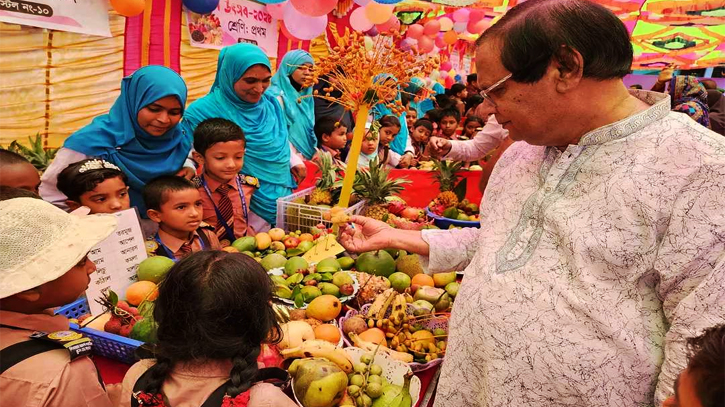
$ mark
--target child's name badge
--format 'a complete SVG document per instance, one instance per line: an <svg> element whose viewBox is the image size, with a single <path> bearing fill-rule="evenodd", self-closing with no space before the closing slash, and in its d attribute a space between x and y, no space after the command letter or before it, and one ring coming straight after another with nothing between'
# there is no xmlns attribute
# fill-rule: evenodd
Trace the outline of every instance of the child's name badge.
<svg viewBox="0 0 725 407"><path fill-rule="evenodd" d="M90 355L92 348L92 343L91 339L78 332L67 330L69 331L60 331L49 333L37 331L30 335L30 338L50 342L56 344L60 348L66 348L69 352L71 361L79 357Z"/></svg>

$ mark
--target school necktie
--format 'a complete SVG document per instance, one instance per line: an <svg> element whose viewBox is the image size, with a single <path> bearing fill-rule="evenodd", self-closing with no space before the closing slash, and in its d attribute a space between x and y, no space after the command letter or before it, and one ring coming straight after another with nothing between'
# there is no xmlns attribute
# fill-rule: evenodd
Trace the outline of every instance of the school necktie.
<svg viewBox="0 0 725 407"><path fill-rule="evenodd" d="M226 229L225 224L233 228L233 219L234 213L232 203L227 193L233 188L227 184L221 184L216 190L220 195L218 206L219 211L222 216L222 219L218 219L217 234L221 240L226 234Z"/></svg>
<svg viewBox="0 0 725 407"><path fill-rule="evenodd" d="M179 250L181 254L180 257L182 258L188 256L192 251L192 247L191 242L187 242L183 244L182 245Z"/></svg>

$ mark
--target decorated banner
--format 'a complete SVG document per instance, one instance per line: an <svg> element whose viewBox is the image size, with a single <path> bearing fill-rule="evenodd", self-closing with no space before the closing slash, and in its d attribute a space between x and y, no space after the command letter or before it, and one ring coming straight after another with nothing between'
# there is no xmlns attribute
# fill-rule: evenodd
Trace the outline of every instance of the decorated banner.
<svg viewBox="0 0 725 407"><path fill-rule="evenodd" d="M197 47L218 49L238 43L252 43L262 48L268 57L277 57L278 26L277 21L266 10L266 5L244 0L221 0L216 10L209 14L203 15L197 14L187 10L187 19L191 45Z"/></svg>
<svg viewBox="0 0 725 407"><path fill-rule="evenodd" d="M94 300L104 297L109 289L123 296L127 288L137 280L136 273L139 265L147 256L143 237L136 209L132 208L114 214L117 218L118 224L116 230L106 239L93 248L88 254L88 258L96 264L96 272L91 275L91 281L86 292L90 309L92 315L97 315L103 312L103 307Z"/></svg>
<svg viewBox="0 0 725 407"><path fill-rule="evenodd" d="M4 22L78 33L110 37L111 35L109 25L107 0L35 0L31 1L21 0L0 0L0 21Z"/></svg>

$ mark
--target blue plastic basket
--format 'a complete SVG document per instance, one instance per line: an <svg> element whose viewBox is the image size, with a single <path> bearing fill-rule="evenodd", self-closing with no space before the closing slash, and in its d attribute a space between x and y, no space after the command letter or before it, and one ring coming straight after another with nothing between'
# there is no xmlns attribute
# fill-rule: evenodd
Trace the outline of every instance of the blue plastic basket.
<svg viewBox="0 0 725 407"><path fill-rule="evenodd" d="M143 342L117 335L89 328L81 328L77 325L71 323L70 326L72 330L82 333L91 339L93 344L92 351L95 354L129 364L134 364L137 360L135 353L136 349L141 346ZM69 318L76 318L89 313L89 307L86 298L80 298L74 302L59 308L54 312Z"/></svg>
<svg viewBox="0 0 725 407"><path fill-rule="evenodd" d="M441 229L448 229L452 225L456 227L473 228L480 228L480 221L462 221L439 216L432 212L426 207L425 211L428 216L434 219L434 224Z"/></svg>

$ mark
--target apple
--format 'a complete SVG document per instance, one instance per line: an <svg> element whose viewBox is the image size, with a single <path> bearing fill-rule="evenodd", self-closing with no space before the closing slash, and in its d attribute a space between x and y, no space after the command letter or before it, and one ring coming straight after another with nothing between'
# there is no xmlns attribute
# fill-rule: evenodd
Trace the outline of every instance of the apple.
<svg viewBox="0 0 725 407"><path fill-rule="evenodd" d="M310 241L310 242L314 241L314 237L312 234L308 233L304 233L299 236L300 241Z"/></svg>
<svg viewBox="0 0 725 407"><path fill-rule="evenodd" d="M295 248L300 244L300 240L296 237L289 237L283 241L284 244L287 249Z"/></svg>

